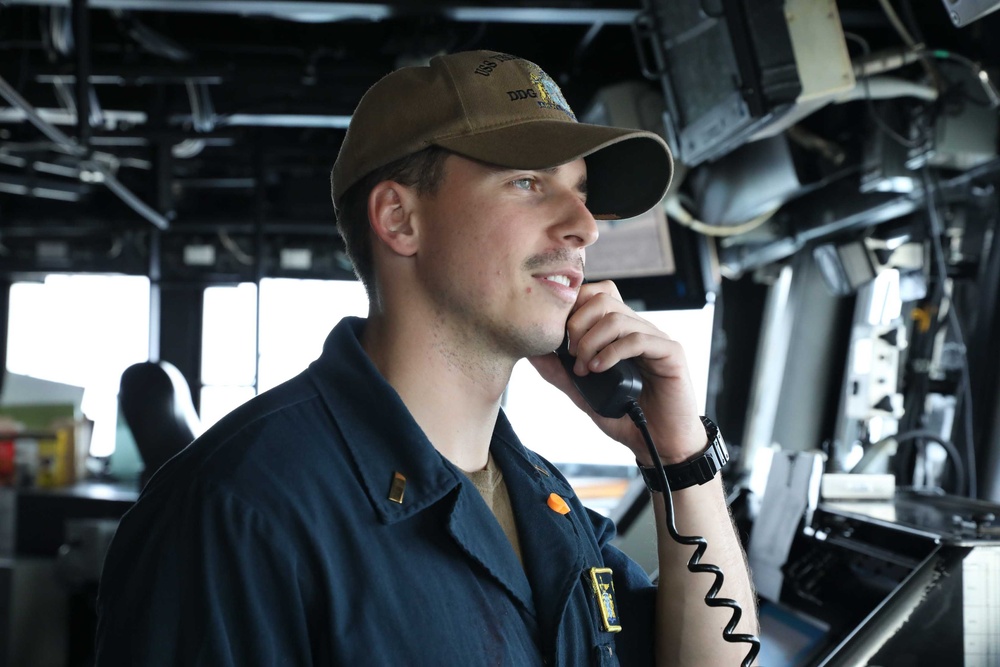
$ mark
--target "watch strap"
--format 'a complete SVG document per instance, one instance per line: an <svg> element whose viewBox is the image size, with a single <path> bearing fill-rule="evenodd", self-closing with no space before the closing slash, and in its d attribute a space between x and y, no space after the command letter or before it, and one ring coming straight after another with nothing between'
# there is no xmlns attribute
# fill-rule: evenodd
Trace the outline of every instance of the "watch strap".
<svg viewBox="0 0 1000 667"><path fill-rule="evenodd" d="M663 466L671 492L706 483L715 477L729 460L728 450L718 428L713 421L703 415L701 419L708 437L708 445L702 453L685 462ZM652 492L664 492L656 467L639 465L639 469L648 489Z"/></svg>

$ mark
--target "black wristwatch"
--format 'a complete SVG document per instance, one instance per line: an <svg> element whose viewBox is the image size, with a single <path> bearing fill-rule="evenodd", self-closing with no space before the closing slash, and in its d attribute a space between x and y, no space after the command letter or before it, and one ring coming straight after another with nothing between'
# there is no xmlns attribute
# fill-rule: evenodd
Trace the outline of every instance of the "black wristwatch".
<svg viewBox="0 0 1000 667"><path fill-rule="evenodd" d="M722 436L716 424L707 417L702 416L701 420L705 428L709 443L705 451L693 459L677 464L664 466L671 492L697 485L703 484L713 479L729 460L729 454ZM638 465L648 489L652 492L663 493L663 489L655 467Z"/></svg>

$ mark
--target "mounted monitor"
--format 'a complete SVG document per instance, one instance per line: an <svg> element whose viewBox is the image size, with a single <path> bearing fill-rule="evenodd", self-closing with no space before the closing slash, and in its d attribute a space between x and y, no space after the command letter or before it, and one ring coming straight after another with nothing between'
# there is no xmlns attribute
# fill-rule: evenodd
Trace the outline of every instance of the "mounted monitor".
<svg viewBox="0 0 1000 667"><path fill-rule="evenodd" d="M690 167L725 155L746 142L774 135L854 87L855 81L835 0L643 0L646 10L636 25L647 76L661 81L666 104L665 124L666 138L680 161ZM652 52L656 67L650 67L647 50Z"/></svg>
<svg viewBox="0 0 1000 667"><path fill-rule="evenodd" d="M996 0L942 0L945 8L953 24L957 27L963 27L987 15L1000 9L1000 3Z"/></svg>

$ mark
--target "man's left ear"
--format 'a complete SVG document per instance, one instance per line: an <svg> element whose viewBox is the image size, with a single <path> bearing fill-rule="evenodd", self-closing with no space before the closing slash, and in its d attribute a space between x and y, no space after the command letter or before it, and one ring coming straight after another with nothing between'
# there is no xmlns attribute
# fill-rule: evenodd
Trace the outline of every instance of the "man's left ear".
<svg viewBox="0 0 1000 667"><path fill-rule="evenodd" d="M417 227L413 222L413 214L416 194L413 189L393 181L384 181L379 183L371 190L368 201L368 214L371 227L377 238L399 255L410 256L417 252Z"/></svg>

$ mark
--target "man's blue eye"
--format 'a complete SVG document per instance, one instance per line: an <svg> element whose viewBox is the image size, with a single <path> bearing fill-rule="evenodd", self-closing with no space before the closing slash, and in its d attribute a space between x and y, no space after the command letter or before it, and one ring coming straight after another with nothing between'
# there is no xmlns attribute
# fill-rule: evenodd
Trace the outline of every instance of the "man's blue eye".
<svg viewBox="0 0 1000 667"><path fill-rule="evenodd" d="M534 183L533 179L529 178L521 178L511 181L515 188L522 189L531 189Z"/></svg>

